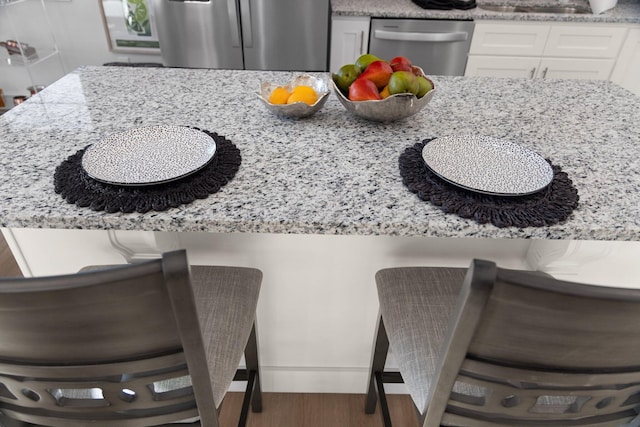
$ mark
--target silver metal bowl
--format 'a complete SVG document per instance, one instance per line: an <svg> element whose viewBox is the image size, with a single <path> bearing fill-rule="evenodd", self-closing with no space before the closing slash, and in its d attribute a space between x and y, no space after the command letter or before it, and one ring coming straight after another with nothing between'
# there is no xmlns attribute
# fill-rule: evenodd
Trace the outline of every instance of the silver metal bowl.
<svg viewBox="0 0 640 427"><path fill-rule="evenodd" d="M310 116L320 110L326 102L330 93L327 81L307 74L303 74L294 78L293 81L285 85L266 82L262 82L258 94L259 99L263 102L270 111L280 116L296 118L301 118ZM290 92L294 87L304 85L312 87L318 95L318 99L313 105L309 105L303 102L298 102L290 104L273 104L268 101L270 95L273 90L280 86L287 88Z"/></svg>
<svg viewBox="0 0 640 427"><path fill-rule="evenodd" d="M426 93L423 97L419 98L412 94L407 93L392 95L382 100L356 101L349 100L341 91L332 80L333 89L337 97L344 107L351 113L355 115L372 121L387 122L403 119L412 116L421 110L430 102L434 95L435 91L435 85L432 79L429 78L420 70L423 76L431 82L433 89Z"/></svg>

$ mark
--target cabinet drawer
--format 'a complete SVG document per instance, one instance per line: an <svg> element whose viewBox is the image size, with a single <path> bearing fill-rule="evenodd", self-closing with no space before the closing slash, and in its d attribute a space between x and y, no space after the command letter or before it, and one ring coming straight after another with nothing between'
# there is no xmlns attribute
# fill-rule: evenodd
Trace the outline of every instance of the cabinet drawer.
<svg viewBox="0 0 640 427"><path fill-rule="evenodd" d="M539 69L537 76L543 78L558 79L579 79L608 80L614 67L615 59L576 59L554 58L543 58L540 62Z"/></svg>
<svg viewBox="0 0 640 427"><path fill-rule="evenodd" d="M486 24L479 22L476 25L470 49L470 54L498 55L541 56L544 50L548 34L550 30L550 25L522 23L514 24L507 24L491 22Z"/></svg>
<svg viewBox="0 0 640 427"><path fill-rule="evenodd" d="M512 57L490 56L479 56L469 55L467 63L465 76L496 77L533 78L538 70L540 59L536 57Z"/></svg>
<svg viewBox="0 0 640 427"><path fill-rule="evenodd" d="M543 56L566 57L597 58L616 58L628 31L627 28L595 25L586 26L580 25L553 25L549 33L548 40Z"/></svg>

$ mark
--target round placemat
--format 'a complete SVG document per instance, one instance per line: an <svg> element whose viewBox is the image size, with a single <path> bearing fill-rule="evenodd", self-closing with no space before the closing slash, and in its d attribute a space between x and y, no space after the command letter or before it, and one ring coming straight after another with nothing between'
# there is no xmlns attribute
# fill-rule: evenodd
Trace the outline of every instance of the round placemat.
<svg viewBox="0 0 640 427"><path fill-rule="evenodd" d="M507 197L483 194L463 189L447 183L428 169L422 156L422 150L434 137L408 147L401 155L399 159L400 172L405 186L422 200L427 201L441 208L444 212L455 214L463 218L472 219L482 224L490 222L498 227L538 227L552 225L566 220L578 205L579 198L577 190L568 176L559 166L555 166L547 159L553 170L554 176L549 186L538 192L527 196Z"/></svg>
<svg viewBox="0 0 640 427"><path fill-rule="evenodd" d="M207 165L195 173L175 181L156 185L142 186L121 186L102 183L91 178L83 169L81 163L82 157L87 147L70 156L57 167L54 176L54 190L68 202L97 211L103 210L108 213L122 212L127 213L135 212L144 213L151 211L162 211L192 202L197 199L203 199L218 191L234 177L239 168L241 161L239 149L227 139L215 133L199 129L213 138L216 143L216 153Z"/></svg>

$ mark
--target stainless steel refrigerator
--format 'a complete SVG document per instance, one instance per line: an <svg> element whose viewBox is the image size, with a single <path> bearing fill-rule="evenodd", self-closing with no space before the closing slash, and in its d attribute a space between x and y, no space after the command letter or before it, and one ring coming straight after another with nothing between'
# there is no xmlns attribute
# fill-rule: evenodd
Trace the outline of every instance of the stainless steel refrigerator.
<svg viewBox="0 0 640 427"><path fill-rule="evenodd" d="M328 0L152 0L163 64L171 67L312 71L328 71L328 50L330 5Z"/></svg>

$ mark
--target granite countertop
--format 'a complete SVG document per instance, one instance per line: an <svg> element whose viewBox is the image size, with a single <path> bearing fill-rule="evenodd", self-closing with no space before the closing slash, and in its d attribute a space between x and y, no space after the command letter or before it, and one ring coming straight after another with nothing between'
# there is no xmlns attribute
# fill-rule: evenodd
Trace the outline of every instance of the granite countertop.
<svg viewBox="0 0 640 427"><path fill-rule="evenodd" d="M562 14L540 13L514 13L494 12L482 9L482 4L520 4L571 5L589 8L588 0L568 0L564 1L552 0L477 0L478 7L468 11L460 10L434 10L424 9L409 0L331 0L332 11L333 15L354 16L365 16L389 18L437 19L490 20L584 22L617 23L640 23L640 3L636 0L618 0L616 7L597 15L591 14Z"/></svg>
<svg viewBox="0 0 640 427"><path fill-rule="evenodd" d="M349 115L333 93L318 114L302 120L282 119L267 111L256 95L261 80L286 84L295 73L279 72L112 67L81 67L0 117L0 144L3 179L0 185L0 226L11 227L322 234L516 238L640 240L640 109L635 95L610 82L562 80L479 78L433 76L438 91L429 106L408 120L385 124L371 122ZM106 214L66 203L52 188L55 167L78 150L113 133L139 126L161 124L193 126L217 132L232 141L241 151L242 163L236 176L216 194L169 211L140 214ZM565 223L539 228L500 228L457 217L419 199L402 184L397 159L407 147L431 137L457 134L479 134L512 140L549 158L569 174L580 194L580 206Z"/></svg>

